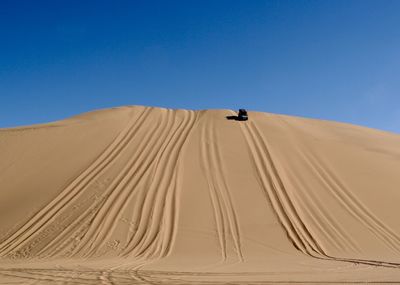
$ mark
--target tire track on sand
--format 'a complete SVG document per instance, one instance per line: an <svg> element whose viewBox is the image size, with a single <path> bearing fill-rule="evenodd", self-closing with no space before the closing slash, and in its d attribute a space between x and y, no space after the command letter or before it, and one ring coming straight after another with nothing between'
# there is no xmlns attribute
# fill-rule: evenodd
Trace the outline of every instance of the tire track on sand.
<svg viewBox="0 0 400 285"><path fill-rule="evenodd" d="M324 255L324 251L315 240L299 216L295 208L288 195L273 163L268 149L264 141L257 137L256 130L254 130L253 122L249 121L242 124L240 124L250 152L252 160L255 165L261 183L260 183L270 203L280 222L284 228L295 247L305 254L312 256L320 256Z"/></svg>
<svg viewBox="0 0 400 285"><path fill-rule="evenodd" d="M292 174L291 169L285 169L286 173L291 175L288 181L290 181L294 188L301 188L303 187L304 191L301 191L301 198L296 200L294 195L291 199L295 201L297 206L302 212L305 215L311 220L311 222L330 244L338 250L343 250L344 248L348 248L355 252L360 252L355 242L353 242L351 237L345 233L341 226L337 223L325 207L322 206L320 201L318 201L318 197L315 196L312 191L307 191L307 186L299 186L300 185L305 185L301 174ZM260 130L258 128L256 124L254 124L254 129L258 139L261 141L266 141ZM312 228L310 223L310 228Z"/></svg>
<svg viewBox="0 0 400 285"><path fill-rule="evenodd" d="M31 240L36 235L37 235L47 226L53 221L58 213L78 197L81 191L103 171L116 159L127 145L129 141L134 134L141 121L149 115L151 108L146 108L137 115L132 117L127 126L103 152L99 157L70 184L55 198L47 205L36 214L24 225L3 242L0 245L0 256L5 256L18 249Z"/></svg>
<svg viewBox="0 0 400 285"><path fill-rule="evenodd" d="M145 193L141 209L137 216L133 219L138 222L137 230L132 237L123 253L124 256L138 256L150 258L159 258L167 255L171 247L175 233L177 214L176 204L178 199L176 195L177 191L177 172L179 169L179 159L185 143L197 119L197 115L192 111L185 111L184 117L181 123L177 126L162 150L153 175L153 178L149 186L143 189Z"/></svg>
<svg viewBox="0 0 400 285"><path fill-rule="evenodd" d="M90 205L89 211L82 213L80 217L72 222L78 224L75 234L77 241L73 247L69 249L68 255L78 255L89 256L95 253L100 246L114 242L109 239L110 235L115 234L115 229L120 223L120 215L124 212L125 204L135 192L130 190L143 179L152 162L158 148L155 141L150 138L156 135L162 141L168 129L170 122L171 110L164 110L159 116L158 121L146 129L147 131L141 138L138 144L135 143L134 154L131 149L126 156L128 155L129 159L124 165L123 169L117 173L111 184L106 187L102 194L100 199ZM65 247L65 244L58 247L56 252ZM143 131L143 127L138 127L137 132ZM167 120L162 115L166 111ZM79 218L85 223L78 223ZM135 142L133 138L130 143ZM90 241L90 248L87 247ZM118 236L118 241L122 240Z"/></svg>
<svg viewBox="0 0 400 285"><path fill-rule="evenodd" d="M171 111L167 110L166 118L161 115L158 122L152 125L152 129L147 132L136 147L134 153L130 157L123 169L118 174L106 191L105 195L106 199L90 222L90 226L84 235L82 241L75 250L73 254L84 253L84 256L89 256L93 254L102 246L104 246L110 235L114 233L115 228L128 203L136 193L136 185L146 178L146 174L148 174L154 161L160 147L163 141L167 136L171 123ZM156 136L158 139L154 139Z"/></svg>
<svg viewBox="0 0 400 285"><path fill-rule="evenodd" d="M294 198L290 196L285 187L282 180L280 178L278 171L272 158L272 156L266 141L262 135L256 124L250 123L251 127L256 139L263 143L267 152L267 157L270 163L271 168L273 175L279 179L284 195L280 195L283 199L287 199L288 203L292 205L289 209L295 209L296 213L289 213L289 216L293 217L297 222L302 223L307 230L305 238L308 238L308 233L312 238L315 242L318 248L322 249L323 247L311 233L310 227L306 225L296 208L303 204L303 208L315 225L328 240L339 249L339 245L335 238L339 236L345 243L346 241L344 235L342 235L342 232L337 230L334 232L335 236L332 236L333 233L326 230L323 225L321 225L315 217L315 213L308 208L310 208L301 198L296 206L294 204ZM304 199L307 199L316 209L319 206L309 197L307 192L304 192L303 195ZM325 224L329 224L333 221L326 217L321 213L317 214L323 216ZM323 252L319 252L319 254L327 255L325 249Z"/></svg>
<svg viewBox="0 0 400 285"><path fill-rule="evenodd" d="M237 257L240 262L244 261L242 250L240 231L239 224L232 197L231 197L228 184L224 172L224 168L216 130L213 119L208 124L204 124L202 130L202 150L203 170L205 171L209 186L210 196L212 200L216 222L217 221L222 224L217 225L217 231L219 232L219 236L223 259L226 259L227 255L227 232L232 239Z"/></svg>
<svg viewBox="0 0 400 285"><path fill-rule="evenodd" d="M207 144L209 143L206 138L206 129L204 126L201 130L201 140L200 145L201 167L206 177L209 193L214 214L218 238L220 246L222 259L224 262L227 258L227 249L225 233L225 228L226 226L224 222L225 218L222 209L221 203L214 185L212 177L209 169L210 165L208 155L209 157L209 152L207 148Z"/></svg>
<svg viewBox="0 0 400 285"><path fill-rule="evenodd" d="M318 178L323 182L327 189L332 194L348 213L358 220L361 223L374 235L386 245L390 249L399 253L400 251L400 237L391 229L381 221L352 193L327 165L322 162L313 152L309 151L302 156L305 162L316 174ZM283 120L287 126L294 132L300 132L294 126L285 120ZM302 151L306 153L306 148Z"/></svg>
<svg viewBox="0 0 400 285"><path fill-rule="evenodd" d="M245 138L248 144L249 151L260 178L261 185L266 193L269 200L280 222L287 233L290 240L296 248L305 254L315 258L329 260L339 261L394 268L400 268L400 264L392 262L388 262L382 261L335 257L330 256L326 254L315 238L311 235L306 226L297 213L289 197L284 188L278 172L273 162L272 157L268 149L265 138L262 137L253 122L245 122L241 127Z"/></svg>

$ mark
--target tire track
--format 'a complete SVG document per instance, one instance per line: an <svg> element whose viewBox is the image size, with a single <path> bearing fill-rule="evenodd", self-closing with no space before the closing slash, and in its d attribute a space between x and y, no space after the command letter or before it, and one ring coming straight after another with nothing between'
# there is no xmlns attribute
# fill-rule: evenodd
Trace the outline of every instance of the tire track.
<svg viewBox="0 0 400 285"><path fill-rule="evenodd" d="M264 191L278 218L295 247L307 255L313 256L320 255L324 255L324 252L311 235L306 227L298 215L292 203L283 189L283 184L278 175L276 170L272 164L271 166L271 158L268 150L264 142L256 138L255 131L251 128L252 122L248 122L240 125L248 145L252 160L256 167L260 181L260 184Z"/></svg>
<svg viewBox="0 0 400 285"><path fill-rule="evenodd" d="M231 235L234 241L235 247L236 252L240 261L244 263L244 256L243 258L240 230L238 219L234 206L233 200L230 194L228 183L225 177L225 173L224 168L223 161L221 157L221 151L218 143L218 139L216 129L213 125L210 128L211 131L210 136L215 138L215 142L209 145L213 147L210 149L212 154L211 158L214 158L214 163L217 174L215 178L219 181L218 185L220 186L221 192L225 206L228 218L231 231Z"/></svg>
<svg viewBox="0 0 400 285"><path fill-rule="evenodd" d="M187 116L179 123L177 127L172 127L169 133L170 133L159 152L152 175L152 178L148 185L143 189L141 202L137 204L140 210L136 212L138 215L133 217L133 220L138 220L138 230L135 236L132 237L131 243L135 244L134 248L130 251L138 251L145 241L150 229L154 239L154 231L159 230L158 225L160 227L161 219L155 220L155 214L154 209L163 211L155 206L157 202L159 195L163 196L163 192L166 191L166 186L163 185L163 179L170 179L171 176L168 175L168 167L171 150L177 142L177 141L182 134L188 121ZM151 226L149 228L149 221ZM160 217L157 214L156 217Z"/></svg>
<svg viewBox="0 0 400 285"><path fill-rule="evenodd" d="M332 217L328 214L324 207L323 207L318 203L318 199L310 191L302 191L302 198L297 201L298 205L302 207L301 208L308 216L316 227L335 248L339 250L343 250L343 248L350 248L355 252L359 252L359 248L357 246L352 240L343 230L340 225L336 223ZM258 139L261 141L265 141L261 133L256 124L254 124L254 129L257 134ZM290 179L298 184L302 183L296 175L292 175ZM320 217L323 221L318 221L315 217ZM309 207L309 205L313 205L315 207ZM294 200L290 198L290 196L289 199ZM272 162L272 156L271 159Z"/></svg>
<svg viewBox="0 0 400 285"><path fill-rule="evenodd" d="M223 163L221 157L221 152L218 145L218 139L215 127L212 120L207 124L209 125L203 124L202 134L204 143L202 143L203 147L203 166L209 186L209 189L214 209L215 219L222 223L222 225L217 226L220 236L220 245L223 250L222 253L223 259L226 260L227 256L227 241L226 232L232 238L237 257L240 262L244 262L241 242L239 222L234 207L233 200L229 192L229 187L225 177Z"/></svg>
<svg viewBox="0 0 400 285"><path fill-rule="evenodd" d="M135 194L135 190L134 186L141 181L150 168L153 162L162 141L168 131L171 121L169 120L170 116L168 111L167 116L167 120L164 120L163 116L159 116L159 122L153 125L153 128L147 132L141 140L134 153L122 170L113 181L113 182L107 189L105 195L105 200L91 222L88 230L85 234L82 241L73 254L83 253L87 257L96 252L100 247L104 245L108 238L113 232L117 224L118 218L121 214L121 210L125 209L125 203L129 200L130 196ZM153 137L159 137L161 140L154 140Z"/></svg>
<svg viewBox="0 0 400 285"><path fill-rule="evenodd" d="M398 253L400 253L400 237L382 222L369 210L357 200L345 186L333 174L326 165L322 166L322 162L317 160L311 153L310 160L314 160L314 165L319 173L321 178L324 180L331 190L335 192L335 196L341 203L346 210L369 230L389 248Z"/></svg>
<svg viewBox="0 0 400 285"><path fill-rule="evenodd" d="M149 176L151 175L146 173L153 171L153 174L156 167L160 151L158 150L163 148L161 144L163 141L168 140L168 136L172 127L173 121L173 117L172 110L167 110L167 118L161 119L167 123L160 129L164 132L160 136L156 136L153 132L152 137L156 137L159 139L155 140L156 146L149 147L150 153L146 152L148 151L143 151L144 158L133 159L132 161L136 164L139 170L142 166L143 172L136 171L132 171L126 175L130 180L123 186L125 195L119 197L118 203L114 202L111 203L112 207L119 209L117 213L114 217L110 217L110 215L107 215L108 220L110 223L114 220L119 220L122 218L122 214L125 214L128 204L134 197L137 193L136 188L143 180L151 181L155 178ZM146 159L150 160L149 161L148 165L143 167L143 163L139 163ZM134 166L128 168L134 169Z"/></svg>
<svg viewBox="0 0 400 285"><path fill-rule="evenodd" d="M203 127L201 130L201 147L200 151L201 157L201 166L204 174L205 174L208 186L209 193L213 210L214 212L214 217L216 225L218 237L219 242L223 261L226 261L227 257L227 249L225 233L225 225L224 221L225 219L220 200L217 195L217 191L212 181L213 181L209 168L210 165L208 155L209 157L209 152L207 146L208 142L206 138L206 129Z"/></svg>
<svg viewBox="0 0 400 285"><path fill-rule="evenodd" d="M187 144L192 133L196 127L199 119L199 115L193 111L189 111L188 115L193 117L190 121L187 130L184 134L183 141L179 150L177 153L177 157L173 174L171 190L167 194L166 199L167 200L165 213L166 212L171 214L164 215L165 219L165 225L166 226L162 227L163 232L162 237L163 235L162 241L159 247L159 257L164 257L170 254L172 247L174 243L178 227L178 217L180 206L180 196L182 189L181 181L180 177L182 177L183 165L180 160L185 152L185 147Z"/></svg>
<svg viewBox="0 0 400 285"><path fill-rule="evenodd" d="M13 284L101 284L102 281L107 282L107 280L116 284L132 284L143 285L147 284L168 285L174 284L175 285L213 285L237 285L241 284L246 285L279 284L381 284L399 284L399 281L394 278L389 279L385 278L368 280L363 279L359 280L355 279L351 280L346 279L339 281L332 280L332 277L326 279L298 280L297 281L292 278L277 279L274 272L267 273L263 272L247 273L249 272L226 273L204 272L174 272L143 270L110 270L106 271L98 270L63 270L21 269L1 269L0 275L12 280ZM245 275L248 279L242 279ZM295 272L288 272L292 274Z"/></svg>
<svg viewBox="0 0 400 285"><path fill-rule="evenodd" d="M128 243L127 247L123 252L123 256L133 256L152 258L158 258L166 256L169 252L175 231L177 214L175 207L177 186L176 182L179 159L183 147L196 121L197 115L192 111L187 111L181 123L176 126L162 149L153 174L153 178L149 185L144 189L142 206L133 219L138 221L137 230Z"/></svg>
<svg viewBox="0 0 400 285"><path fill-rule="evenodd" d="M73 221L52 240L43 248L35 254L38 256L47 258L58 255L67 248L76 243L80 241L83 230L88 227L88 222L89 218L93 216L98 210L100 206L98 202L91 206L76 219ZM70 253L66 253L67 257Z"/></svg>
<svg viewBox="0 0 400 285"><path fill-rule="evenodd" d="M308 152L302 156L304 160L316 174L318 178L322 181L329 191L346 210L350 214L366 227L371 232L389 248L395 252L400 253L400 237L373 214L366 206L362 204L340 180L334 174L334 172L311 152ZM284 119L287 126L297 133L297 129Z"/></svg>
<svg viewBox="0 0 400 285"><path fill-rule="evenodd" d="M310 233L304 223L296 212L294 207L287 193L279 192L284 191L283 184L273 163L272 158L267 146L264 138L258 132L259 138L256 134L257 130L255 125L252 121L241 125L243 133L248 143L248 147L252 158L257 168L260 179L261 185L265 191L277 216L292 242L296 248L305 254L318 259L330 260L355 263L393 268L400 268L400 263L352 258L346 258L334 257L327 254L318 243L318 242ZM274 191L269 190L270 186ZM267 159L262 159L264 157Z"/></svg>
<svg viewBox="0 0 400 285"><path fill-rule="evenodd" d="M93 190L91 189L91 185L92 181L96 182L98 177L104 174L107 169L113 164L109 163L103 168L101 172L96 175L92 180L87 182L81 189L77 189L81 192L74 199L65 205L64 208L70 208L64 212L68 214L65 218L61 210L60 213L51 220L51 224L43 232L49 232L57 230L61 230L68 226L64 226L74 221L73 218L78 218L82 214L78 211L81 209L85 210L85 204L89 204L92 209L98 209L99 205L98 204L104 201L104 195L99 198L101 199L94 199L90 194ZM124 149L116 149L116 156L111 163L113 163L120 157L122 153L128 145L129 141L119 145L124 147ZM125 137L130 141L140 126L135 126L129 130L133 131L129 137ZM82 200L82 196L88 196L83 202ZM96 200L92 207L92 200ZM90 216L94 211L89 211ZM76 202L79 201L77 204Z"/></svg>
<svg viewBox="0 0 400 285"><path fill-rule="evenodd" d="M54 221L56 215L61 212L64 208L78 197L80 193L96 176L110 165L127 145L128 142L134 133L136 128L140 125L140 121L145 119L149 115L150 109L146 107L139 115L132 118L127 127L123 130L103 153L84 171L69 185L51 202L42 209L23 226L3 242L0 245L0 256L4 256L26 244L45 227L50 224L51 221Z"/></svg>
<svg viewBox="0 0 400 285"><path fill-rule="evenodd" d="M177 179L179 175L178 172L180 168L179 159L185 144L197 121L197 115L192 111L186 111L188 116L188 121L185 123L184 128L177 143L173 143L176 149L176 153L172 155L173 163L171 166L173 170L173 174L168 182L168 186L166 189L165 199L164 210L162 214L163 222L161 229L161 233L158 238L158 245L156 250L156 254L158 258L167 256L166 255L170 252L174 238L176 233L177 225L178 204L179 198L176 193L180 190ZM155 205L155 209L158 209L157 205ZM160 199L161 203L164 199ZM154 255L154 253L150 255Z"/></svg>
<svg viewBox="0 0 400 285"><path fill-rule="evenodd" d="M308 217L310 221L316 228L324 237L328 241L329 245L333 246L336 250L341 251L350 249L353 252L360 252L359 248L352 239L352 238L345 233L339 224L337 224L334 220L326 211L324 206L319 203L317 197L310 192L304 191L301 199L296 200L299 206L302 210ZM294 183L299 183L299 180L293 177L291 179Z"/></svg>

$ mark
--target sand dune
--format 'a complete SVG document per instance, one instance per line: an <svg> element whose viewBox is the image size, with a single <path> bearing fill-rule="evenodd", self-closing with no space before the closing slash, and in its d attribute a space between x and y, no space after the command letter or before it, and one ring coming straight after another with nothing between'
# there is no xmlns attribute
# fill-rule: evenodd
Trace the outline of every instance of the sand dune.
<svg viewBox="0 0 400 285"><path fill-rule="evenodd" d="M400 284L400 135L347 124L256 112L250 112L250 121L242 122L227 119L234 111L226 110L189 111L133 106L92 112L54 123L0 130L0 284L262 284L359 283L368 282Z"/></svg>

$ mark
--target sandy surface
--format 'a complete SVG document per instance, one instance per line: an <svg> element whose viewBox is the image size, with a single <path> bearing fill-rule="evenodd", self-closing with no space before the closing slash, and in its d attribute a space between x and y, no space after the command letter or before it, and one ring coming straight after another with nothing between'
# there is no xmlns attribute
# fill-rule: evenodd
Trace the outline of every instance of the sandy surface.
<svg viewBox="0 0 400 285"><path fill-rule="evenodd" d="M225 119L235 113L229 110L194 111L139 107L134 106L93 112L49 124L0 130L0 284L253 284L400 283L400 135L346 124L264 113L249 112L250 120L246 122Z"/></svg>

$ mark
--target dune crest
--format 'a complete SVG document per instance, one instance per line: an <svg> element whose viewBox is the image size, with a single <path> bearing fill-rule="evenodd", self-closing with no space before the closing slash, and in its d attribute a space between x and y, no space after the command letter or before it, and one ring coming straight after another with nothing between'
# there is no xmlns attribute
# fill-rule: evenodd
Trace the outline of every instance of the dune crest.
<svg viewBox="0 0 400 285"><path fill-rule="evenodd" d="M133 106L93 112L50 124L0 130L0 281L9 282L68 283L74 281L84 284L224 284L228 282L253 283L368 282L400 282L400 225L398 219L400 196L400 135L347 124L249 111L249 121L226 120L235 112L228 110L191 111Z"/></svg>

